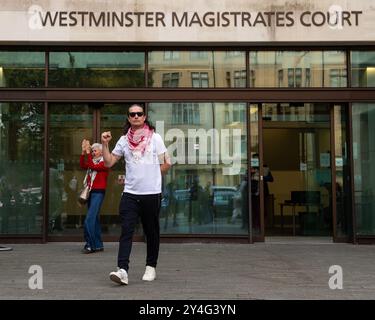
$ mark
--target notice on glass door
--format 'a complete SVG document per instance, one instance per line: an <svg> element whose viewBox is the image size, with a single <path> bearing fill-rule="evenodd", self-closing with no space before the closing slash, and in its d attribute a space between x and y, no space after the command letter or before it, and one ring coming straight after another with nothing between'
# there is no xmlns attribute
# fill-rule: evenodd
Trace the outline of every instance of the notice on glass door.
<svg viewBox="0 0 375 320"><path fill-rule="evenodd" d="M320 153L320 167L324 167L326 168L330 167L330 153Z"/></svg>

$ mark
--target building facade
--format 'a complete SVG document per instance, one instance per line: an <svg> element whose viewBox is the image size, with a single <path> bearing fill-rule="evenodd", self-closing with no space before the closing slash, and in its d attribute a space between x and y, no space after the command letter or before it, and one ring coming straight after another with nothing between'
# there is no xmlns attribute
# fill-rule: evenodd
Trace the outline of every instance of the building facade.
<svg viewBox="0 0 375 320"><path fill-rule="evenodd" d="M233 4L198 2L193 12L188 1L171 4L166 1L67 1L42 0L31 6L29 2L20 0L7 3L0 9L0 197L0 241L76 241L82 238L82 227L86 209L77 205L77 195L82 186L84 174L79 165L82 138L100 142L100 132L111 130L115 143L122 134L127 109L134 102L145 104L149 118L163 138L172 157L173 167L163 180L163 196L160 220L163 240L221 240L245 242L262 241L269 236L324 236L339 242L373 242L375 238L375 142L374 138L375 116L375 1L363 0L349 5L346 1L337 1L333 7L329 1L316 2L307 0L283 1L239 1ZM123 185L124 163L120 162L110 172L106 196L101 212L104 240L117 240L120 233L118 207ZM143 238L140 225L137 230L138 239Z"/></svg>

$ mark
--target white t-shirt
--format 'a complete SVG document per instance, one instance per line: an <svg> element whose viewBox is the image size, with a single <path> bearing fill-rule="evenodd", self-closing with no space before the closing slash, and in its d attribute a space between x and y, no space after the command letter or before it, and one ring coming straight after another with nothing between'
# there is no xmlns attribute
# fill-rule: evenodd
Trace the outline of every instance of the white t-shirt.
<svg viewBox="0 0 375 320"><path fill-rule="evenodd" d="M125 136L121 136L111 154L118 156L124 156L125 160L125 181L124 192L141 195L146 194L157 194L161 193L161 175L160 164L158 156L166 152L167 150L163 141L160 135L156 133L153 133L149 144L146 148L144 155L138 159L133 157L133 155L130 150Z"/></svg>

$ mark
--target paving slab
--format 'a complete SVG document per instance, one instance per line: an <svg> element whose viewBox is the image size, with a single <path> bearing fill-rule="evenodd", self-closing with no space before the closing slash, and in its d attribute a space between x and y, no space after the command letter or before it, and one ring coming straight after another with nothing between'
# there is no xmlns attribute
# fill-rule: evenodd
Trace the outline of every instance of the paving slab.
<svg viewBox="0 0 375 320"><path fill-rule="evenodd" d="M13 251L0 251L0 299L30 299L129 300L163 300L216 299L220 300L237 299L245 300L282 299L356 299L360 300L375 299L375 247L370 245L336 244L326 240L316 241L281 238L274 238L264 243L246 244L200 243L161 243L157 279L152 282L141 281L145 265L146 245L140 242L134 243L131 257L128 286L119 286L109 280L109 272L114 271L116 266L118 243L105 243L105 251L92 254L81 254L82 243L68 243L56 242L44 244L9 244ZM333 273L329 274L329 267L336 265L342 269L342 289L331 289L328 282L332 276L336 277L334 284L338 284L338 269ZM42 282L36 280L36 275L42 273ZM30 282L32 287L39 285L41 289L30 289Z"/></svg>

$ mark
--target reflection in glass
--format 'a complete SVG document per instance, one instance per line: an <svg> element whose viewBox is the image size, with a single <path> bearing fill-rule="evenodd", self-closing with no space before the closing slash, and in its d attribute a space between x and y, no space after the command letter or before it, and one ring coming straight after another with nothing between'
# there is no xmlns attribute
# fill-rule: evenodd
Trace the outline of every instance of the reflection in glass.
<svg viewBox="0 0 375 320"><path fill-rule="evenodd" d="M170 171L163 179L163 197L160 218L161 232L165 234L248 234L248 225L242 221L248 216L247 201L243 197L240 187L246 173L247 161L247 150L242 148L247 140L246 120L245 115L246 103L150 103L149 108L149 118L163 138L171 156L173 165Z"/></svg>
<svg viewBox="0 0 375 320"><path fill-rule="evenodd" d="M336 175L336 214L337 218L336 223L337 237L344 237L352 233L351 228L352 230L351 193L350 166L350 162L348 152L348 119L346 108L341 105L334 105L335 133L335 137Z"/></svg>
<svg viewBox="0 0 375 320"><path fill-rule="evenodd" d="M249 178L247 174L243 185L247 188L243 191L245 197L248 193L248 184L250 179L251 207L252 228L253 234L259 236L261 233L261 220L260 203L259 180L259 110L258 105L254 104L255 105L250 105L250 127L251 143L250 147L251 155L250 166L251 164L250 178ZM244 223L249 223L249 219L247 215ZM248 202L248 195L247 200Z"/></svg>
<svg viewBox="0 0 375 320"><path fill-rule="evenodd" d="M375 235L375 196L374 192L375 188L375 172L374 168L375 158L375 143L374 139L375 121L375 103L355 103L352 106L353 142L354 176L356 222L357 224L356 229L358 235Z"/></svg>
<svg viewBox="0 0 375 320"><path fill-rule="evenodd" d="M20 52L0 51L0 87L19 88L31 88L44 87L45 83L45 52Z"/></svg>
<svg viewBox="0 0 375 320"><path fill-rule="evenodd" d="M79 161L81 150L81 143L84 138L89 140L93 144L92 135L92 128L93 120L92 109L86 104L59 104L55 103L49 105L50 122L49 147L49 164L50 168L49 175L49 233L54 235L59 234L78 234L83 237L83 224L86 212L86 207L80 207L77 200L79 191L83 188L83 183L85 172L80 168Z"/></svg>
<svg viewBox="0 0 375 320"><path fill-rule="evenodd" d="M149 86L154 87L191 87L195 88L236 87L246 87L246 73L245 52L239 51L230 52L212 51L155 51L149 53Z"/></svg>
<svg viewBox="0 0 375 320"><path fill-rule="evenodd" d="M249 53L250 65L250 87L288 87L292 88L309 87L347 87L346 55L344 51L253 51Z"/></svg>
<svg viewBox="0 0 375 320"><path fill-rule="evenodd" d="M124 187L125 163L122 157L111 169L108 177L106 194L101 211L101 221L103 232L104 234L119 235L121 232L121 223L119 213L119 206L121 197ZM112 137L109 148L112 151L118 140L123 134L124 125L128 109L132 104L104 104L100 111L101 117L101 123L100 132L111 131ZM138 235L142 234L142 227L139 220L135 228L135 235Z"/></svg>
<svg viewBox="0 0 375 320"><path fill-rule="evenodd" d="M43 104L37 103L0 103L0 234L36 234L41 235L42 231L43 205L42 207L43 163L44 122L43 109Z"/></svg>
<svg viewBox="0 0 375 320"><path fill-rule="evenodd" d="M301 126L303 123L316 122L321 122L325 123L329 122L329 113L327 113L327 106L324 104L302 103L297 102L295 103L273 103L263 104L263 120L268 123L287 122L298 122Z"/></svg>
<svg viewBox="0 0 375 320"><path fill-rule="evenodd" d="M351 81L352 87L375 87L375 51L351 51L351 74L352 78Z"/></svg>
<svg viewBox="0 0 375 320"><path fill-rule="evenodd" d="M144 52L50 52L49 75L49 86L54 87L94 87L101 88L130 87L144 87Z"/></svg>

